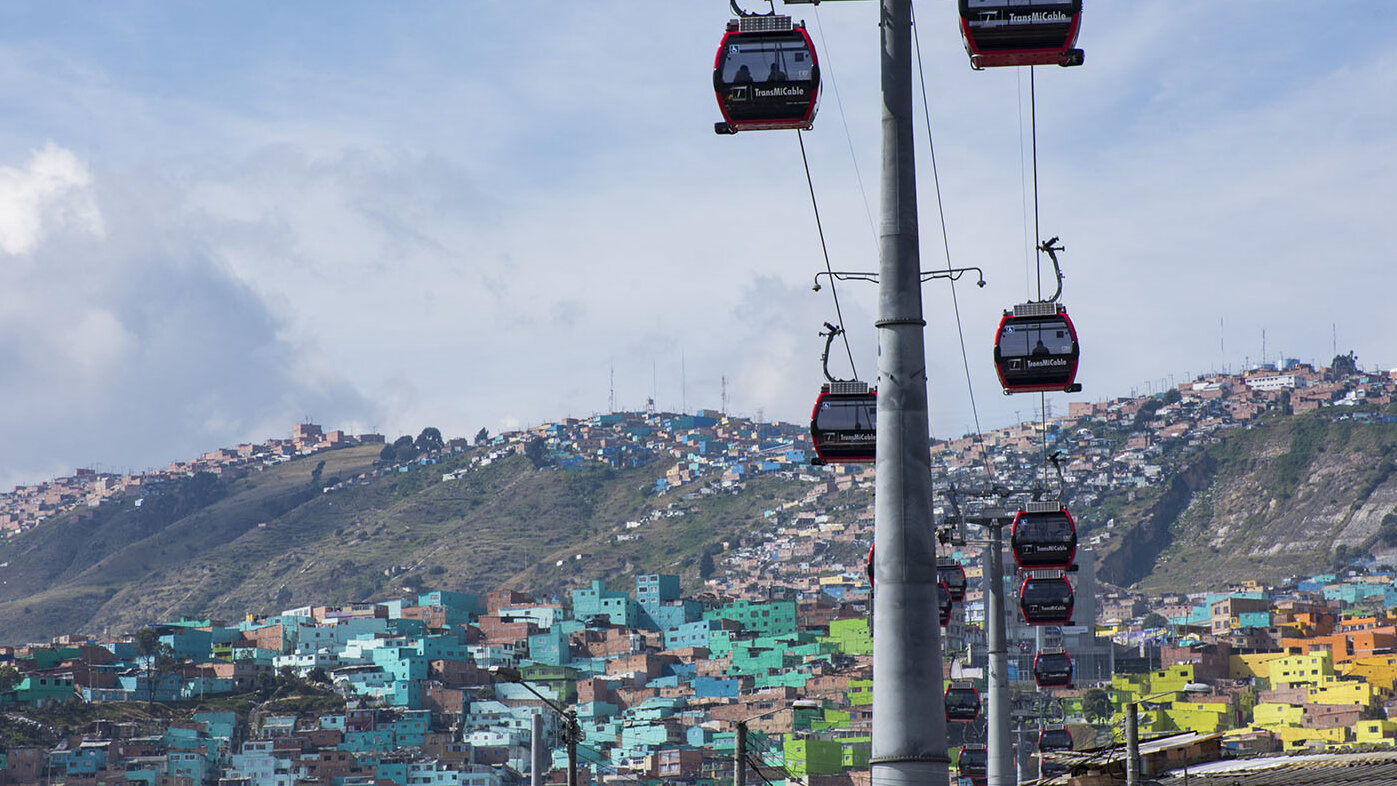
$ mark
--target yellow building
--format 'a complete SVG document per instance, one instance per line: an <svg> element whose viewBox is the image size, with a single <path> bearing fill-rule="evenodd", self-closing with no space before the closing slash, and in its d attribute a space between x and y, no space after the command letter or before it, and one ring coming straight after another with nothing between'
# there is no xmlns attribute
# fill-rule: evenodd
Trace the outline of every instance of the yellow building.
<svg viewBox="0 0 1397 786"><path fill-rule="evenodd" d="M1345 676L1360 678L1372 685L1390 692L1397 690L1397 656L1385 655L1372 656L1355 658L1344 665L1341 671Z"/></svg>
<svg viewBox="0 0 1397 786"><path fill-rule="evenodd" d="M1281 740L1284 751L1301 750L1310 747L1338 747L1351 741L1352 731L1347 727L1320 728L1282 727L1273 730Z"/></svg>
<svg viewBox="0 0 1397 786"><path fill-rule="evenodd" d="M1397 722L1386 720L1371 720L1367 721L1359 721L1353 728L1353 741L1360 744L1392 744L1397 743Z"/></svg>
<svg viewBox="0 0 1397 786"><path fill-rule="evenodd" d="M1197 702L1177 701L1164 711L1175 728L1205 734L1210 734L1226 730L1231 727L1233 716L1231 706L1225 702Z"/></svg>
<svg viewBox="0 0 1397 786"><path fill-rule="evenodd" d="M1273 731L1285 726L1300 726L1305 710L1301 706L1275 702L1264 702L1257 704L1253 711L1253 724Z"/></svg>
<svg viewBox="0 0 1397 786"><path fill-rule="evenodd" d="M1316 687L1312 687L1307 691L1309 704L1350 705L1362 707L1371 706L1375 701L1383 698L1386 692L1366 682L1354 680L1345 680L1331 679Z"/></svg>
<svg viewBox="0 0 1397 786"><path fill-rule="evenodd" d="M1273 652L1271 653L1261 653L1233 655L1229 659L1229 675L1230 679L1270 678L1270 663L1281 658L1285 657L1284 653Z"/></svg>
<svg viewBox="0 0 1397 786"><path fill-rule="evenodd" d="M1305 654L1284 656L1269 663L1269 681L1272 687L1277 687L1301 684L1319 685L1325 682L1325 677L1334 677L1335 673L1331 654L1325 651Z"/></svg>

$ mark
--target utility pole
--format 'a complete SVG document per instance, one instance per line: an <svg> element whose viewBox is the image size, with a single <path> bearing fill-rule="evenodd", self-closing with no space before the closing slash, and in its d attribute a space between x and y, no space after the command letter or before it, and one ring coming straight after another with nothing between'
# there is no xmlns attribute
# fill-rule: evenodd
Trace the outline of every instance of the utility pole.
<svg viewBox="0 0 1397 786"><path fill-rule="evenodd" d="M542 712L535 712L532 717L531 736L531 755L530 782L531 786L543 786L543 758Z"/></svg>
<svg viewBox="0 0 1397 786"><path fill-rule="evenodd" d="M982 579L986 603L986 638L988 662L987 686L988 690L987 703L987 786L1014 786L1017 781L1013 734L1011 730L1011 706L1008 680L1003 555L1002 531L1005 524L1013 519L1014 512L997 508L984 511L981 515L960 517L959 524L974 523L987 527L989 538L984 554Z"/></svg>
<svg viewBox="0 0 1397 786"><path fill-rule="evenodd" d="M745 720L736 721L736 730L734 744L734 786L746 786L746 746L747 724Z"/></svg>
<svg viewBox="0 0 1397 786"><path fill-rule="evenodd" d="M1012 738L1010 730L1010 700L1008 682L1006 634L1005 627L1005 597L1003 575L1002 529L1004 521L1002 516L989 521L990 542L985 560L986 608L986 625L988 665L988 694L989 706L987 738L988 756L987 781L990 786L1013 786L1017 781Z"/></svg>
<svg viewBox="0 0 1397 786"><path fill-rule="evenodd" d="M937 564L931 500L927 382L918 239L912 99L911 0L881 0L882 165L878 328L879 350L875 524L875 555L873 721L871 752L871 786L914 784L945 785L948 779L940 630L937 624Z"/></svg>
<svg viewBox="0 0 1397 786"><path fill-rule="evenodd" d="M1138 729L1138 702L1127 702L1126 719L1127 754L1126 761L1126 786L1140 786L1140 759Z"/></svg>
<svg viewBox="0 0 1397 786"><path fill-rule="evenodd" d="M566 786L578 786L578 771L577 748L581 731L577 721L575 708L567 707L563 714L564 730L568 765Z"/></svg>

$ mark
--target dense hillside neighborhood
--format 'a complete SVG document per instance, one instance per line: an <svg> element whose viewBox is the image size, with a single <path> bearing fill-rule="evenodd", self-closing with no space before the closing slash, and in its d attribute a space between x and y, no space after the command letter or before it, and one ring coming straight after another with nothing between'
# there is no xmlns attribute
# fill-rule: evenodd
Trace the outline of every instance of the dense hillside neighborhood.
<svg viewBox="0 0 1397 786"><path fill-rule="evenodd" d="M873 465L811 466L807 430L704 411L692 415L646 411L598 415L499 435L441 441L400 459L385 439L298 425L291 438L216 451L158 472L124 476L84 471L4 495L0 521L13 543L59 519L158 496L163 485L203 473L232 477L357 444L384 444L381 460L358 476L325 478L315 494L329 498L390 475L447 485L522 454L542 473L599 465L647 471L647 515L611 523L605 543L644 541L662 519L687 515L687 502L741 493L759 477L780 477L805 491L766 507L739 538L710 547L694 576L663 570L638 573L633 584L576 577L560 589L436 588L351 604L251 610L242 619L160 618L139 629L32 642L0 641L0 784L328 786L481 786L522 782L535 768L531 738L538 726L549 782L563 783L574 716L576 760L588 783L732 783L738 726L757 780L843 785L867 782L872 691L869 584L862 560L873 538ZM1045 755L1043 766L1112 773L1124 766L1113 750L1127 706L1140 705L1142 733L1159 738L1159 761L1195 763L1227 756L1397 745L1397 576L1359 548L1325 572L1273 581L1218 579L1185 594L1132 592L1117 582L1129 526L1113 517L1121 499L1148 499L1200 449L1270 413L1335 421L1392 422L1392 375L1290 366L1238 375L1212 375L1137 398L1070 406L1067 413L979 435L933 441L932 462L939 488L959 488L964 497L938 493L935 510L944 535L942 553L963 565L970 585L945 631L943 652L926 655L947 681L985 688L985 595L980 528L952 523L991 504L974 490L992 486L1064 493L1083 525L1073 582L1079 598L1072 625L1043 627L1009 619L1010 666L1022 735L1066 728L1074 749ZM1034 654L1058 649L1072 653L1077 677L1070 688L1038 690L1031 675ZM984 739L973 723L952 725L954 747ZM549 564L563 573L580 569L591 555L579 552ZM172 707L174 714L130 712L141 707ZM1043 472L1049 454L1060 472Z"/></svg>
<svg viewBox="0 0 1397 786"><path fill-rule="evenodd" d="M744 719L770 777L802 778L805 783L856 783L867 764L871 692L869 623L858 602L816 592L773 591L773 600L717 603L681 597L676 576L643 576L631 593L593 584L560 603L540 603L522 593L427 593L415 599L342 608L302 607L265 619L166 621L120 640L69 638L47 644L0 648L5 718L62 717L62 706L156 702L188 708L188 718L173 721L99 722L82 729L34 733L44 745L5 743L2 778L8 783L246 783L256 786L288 786L293 783L507 784L530 770L530 733L537 717L555 781L566 767L563 707L577 714L580 765L595 782L709 783L731 779L734 723ZM1397 723L1386 718L1397 705L1397 620L1392 572L1354 573L1307 578L1285 587L1252 586L1191 597L1105 599L1097 628L1116 670L1070 689L1035 693L1026 669L1014 683L1025 696L1046 699L1051 709L1023 719L1034 730L1045 722L1066 722L1078 749L1111 744L1111 731L1128 701L1143 702L1141 728L1156 735L1187 731L1194 751L1250 752L1330 750L1397 742ZM948 637L945 677L982 682L983 642L959 620L960 635ZM295 711L289 696L333 698L332 706ZM217 698L251 696L250 713L217 708Z"/></svg>

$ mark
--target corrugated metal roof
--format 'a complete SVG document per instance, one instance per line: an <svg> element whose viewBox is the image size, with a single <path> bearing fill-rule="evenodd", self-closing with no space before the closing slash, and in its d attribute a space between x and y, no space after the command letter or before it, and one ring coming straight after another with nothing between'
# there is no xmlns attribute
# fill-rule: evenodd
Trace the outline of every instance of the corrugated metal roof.
<svg viewBox="0 0 1397 786"><path fill-rule="evenodd" d="M1186 782L1192 786L1318 786L1352 784L1366 786L1397 786L1397 751L1368 753L1299 755L1220 761L1190 766L1186 771L1179 769L1156 776L1154 780L1162 786L1183 786Z"/></svg>

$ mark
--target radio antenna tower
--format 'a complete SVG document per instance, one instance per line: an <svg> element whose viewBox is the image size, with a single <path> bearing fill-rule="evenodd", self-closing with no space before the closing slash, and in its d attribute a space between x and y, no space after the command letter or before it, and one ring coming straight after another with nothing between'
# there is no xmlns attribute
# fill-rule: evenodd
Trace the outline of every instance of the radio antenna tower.
<svg viewBox="0 0 1397 786"><path fill-rule="evenodd" d="M723 415L727 414L728 397L727 392L727 376L721 376L721 398L720 411Z"/></svg>
<svg viewBox="0 0 1397 786"><path fill-rule="evenodd" d="M614 381L614 362L610 368L610 381L609 398L608 413L616 413L616 407Z"/></svg>

